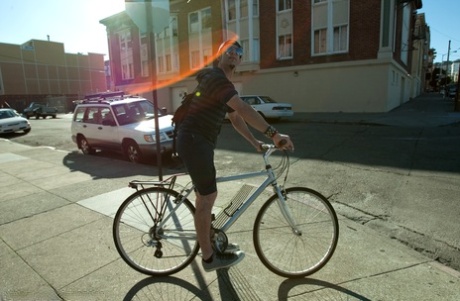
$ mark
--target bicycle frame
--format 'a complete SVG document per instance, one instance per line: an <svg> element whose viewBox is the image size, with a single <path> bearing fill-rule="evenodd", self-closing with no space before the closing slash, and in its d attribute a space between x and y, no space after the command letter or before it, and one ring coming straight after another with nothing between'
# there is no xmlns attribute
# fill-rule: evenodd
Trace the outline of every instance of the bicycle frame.
<svg viewBox="0 0 460 301"><path fill-rule="evenodd" d="M255 172L251 172L235 175L217 177L215 182L219 183L228 182L245 179L265 176L266 178L260 186L253 192L249 196L235 211L231 216L227 215L230 218L218 229L224 232L228 230L241 215L245 212L267 187L271 185L278 196L278 202L280 209L293 231L298 234L300 233L296 227L289 209L285 204L285 198L282 190L278 185L273 169L268 160L268 157L277 149L271 145L266 145L267 151L263 154L263 158L265 165L265 170ZM168 216L165 216L159 224L160 228L174 215L177 209L181 204L183 200L187 198L194 190L194 186L182 189L179 193L181 201L173 208ZM164 186L169 181L167 180L163 182L158 182L155 184ZM174 184L169 183L168 186L173 189ZM172 183L175 183L175 176L173 176ZM225 209L225 206L221 211L222 213Z"/></svg>

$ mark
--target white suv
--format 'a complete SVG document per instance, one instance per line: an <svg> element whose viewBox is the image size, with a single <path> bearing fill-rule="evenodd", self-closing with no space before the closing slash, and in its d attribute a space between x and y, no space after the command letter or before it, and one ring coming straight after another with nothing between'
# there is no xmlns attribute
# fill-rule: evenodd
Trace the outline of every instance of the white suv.
<svg viewBox="0 0 460 301"><path fill-rule="evenodd" d="M146 99L133 96L128 96L118 93L92 95L89 99L78 101L74 113L71 128L72 139L85 154L92 154L98 149L122 152L129 161L136 163L144 162L146 158L157 155L157 151L155 130L154 107L152 103ZM172 153L173 135L173 127L171 121L172 116L158 112L158 118L161 154L168 154Z"/></svg>

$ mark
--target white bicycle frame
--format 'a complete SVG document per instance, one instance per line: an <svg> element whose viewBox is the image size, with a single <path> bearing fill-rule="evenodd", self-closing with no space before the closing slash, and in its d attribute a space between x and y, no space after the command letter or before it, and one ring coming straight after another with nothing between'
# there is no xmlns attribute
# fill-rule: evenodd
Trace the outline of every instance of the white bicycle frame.
<svg viewBox="0 0 460 301"><path fill-rule="evenodd" d="M265 163L265 170L228 176L217 177L215 182L220 183L245 179L263 176L267 177L261 185L253 192L250 195L241 205L229 218L219 230L224 232L228 230L234 223L259 196L271 184L274 190L274 191L278 196L278 204L281 212L292 229L294 233L298 234L301 232L297 228L289 208L286 204L286 200L282 190L277 184L276 177L268 161L268 157L277 149L272 145L265 145L267 151L262 155ZM172 208L168 216L165 216L159 225L159 229L171 218L176 215L175 213L177 209L182 203L194 190L194 186L188 188L184 188L179 192L181 200L174 208ZM161 185L162 181L156 185ZM223 207L222 211L226 209Z"/></svg>

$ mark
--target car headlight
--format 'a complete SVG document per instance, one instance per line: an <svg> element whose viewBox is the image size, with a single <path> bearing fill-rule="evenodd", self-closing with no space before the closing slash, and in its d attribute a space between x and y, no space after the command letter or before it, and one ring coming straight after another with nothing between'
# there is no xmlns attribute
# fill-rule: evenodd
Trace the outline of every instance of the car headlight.
<svg viewBox="0 0 460 301"><path fill-rule="evenodd" d="M151 143L155 143L156 141L156 137L155 132L154 134L146 135L144 135L144 140L147 142ZM166 138L165 133L160 133L160 142L165 140Z"/></svg>

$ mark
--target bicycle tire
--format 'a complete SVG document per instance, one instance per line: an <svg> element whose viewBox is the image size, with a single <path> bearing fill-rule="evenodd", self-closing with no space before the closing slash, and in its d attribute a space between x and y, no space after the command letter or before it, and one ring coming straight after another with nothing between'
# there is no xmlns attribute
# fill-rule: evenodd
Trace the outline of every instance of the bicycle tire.
<svg viewBox="0 0 460 301"><path fill-rule="evenodd" d="M132 268L142 273L153 276L166 276L180 271L192 262L197 254L199 249L194 222L195 209L188 199L182 200L175 212L171 214L171 209L177 206L179 193L173 190L161 187L150 187L136 192L127 198L119 208L114 218L113 227L113 237L116 248L123 260ZM159 224L164 221L164 226Z"/></svg>
<svg viewBox="0 0 460 301"><path fill-rule="evenodd" d="M339 234L339 226L337 216L332 206L326 198L318 192L308 188L300 187L293 187L285 190L286 202L296 226L300 233L295 233L283 215L278 204L279 199L277 194L271 196L261 208L257 215L254 225L253 238L256 253L263 264L274 273L287 278L296 278L308 276L320 270L331 258L337 245Z"/></svg>

